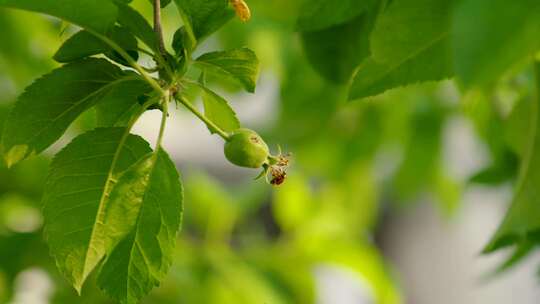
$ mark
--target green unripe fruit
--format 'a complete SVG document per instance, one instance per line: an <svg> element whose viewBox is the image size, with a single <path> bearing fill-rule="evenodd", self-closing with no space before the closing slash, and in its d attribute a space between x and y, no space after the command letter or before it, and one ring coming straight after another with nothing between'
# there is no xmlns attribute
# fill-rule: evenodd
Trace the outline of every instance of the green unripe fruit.
<svg viewBox="0 0 540 304"><path fill-rule="evenodd" d="M229 141L224 146L225 157L232 163L238 166L252 168L260 168L266 162L269 155L269 148L260 136L255 131L242 128L235 131L231 136Z"/></svg>

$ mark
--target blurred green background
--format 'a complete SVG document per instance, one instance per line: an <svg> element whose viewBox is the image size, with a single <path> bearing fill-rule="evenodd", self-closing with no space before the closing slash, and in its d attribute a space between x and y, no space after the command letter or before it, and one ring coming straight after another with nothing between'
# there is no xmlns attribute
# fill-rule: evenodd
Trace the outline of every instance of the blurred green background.
<svg viewBox="0 0 540 304"><path fill-rule="evenodd" d="M300 0L250 0L253 18L247 25L235 20L206 42L202 50L247 46L255 50L262 62L262 73L258 91L255 95L241 94L236 86L214 84L232 103L247 126L260 130L271 146L293 152L293 165L286 183L277 189L253 178L259 173L235 168L225 162L220 140L209 135L203 126L181 109L176 110L164 142L182 173L186 192L184 226L179 238L174 263L166 281L146 298L142 303L255 303L268 304L291 303L379 303L383 304L482 303L533 303L539 296L534 276L522 269L493 285L480 284L481 278L503 258L490 259L488 264L477 265L478 253L502 216L510 184L516 174L524 127L519 115L531 89L530 71L513 73L485 92L475 92L463 97L452 82L420 85L394 90L378 97L346 103L346 87L331 84L318 75L305 56L295 26ZM9 169L0 168L0 303L112 303L89 280L80 297L59 275L43 241L40 198L51 152ZM12 103L31 81L56 66L50 57L73 30L55 19L14 10L0 10L0 121ZM93 127L93 113L89 112L70 129L69 135L50 151L57 151L72 135ZM169 44L173 33L182 23L171 5L164 13L165 30ZM148 113L134 130L151 140L155 130L156 113ZM150 17L150 4L140 0L133 5ZM520 286L521 301L512 298L512 286ZM477 207L462 206L468 202Z"/></svg>

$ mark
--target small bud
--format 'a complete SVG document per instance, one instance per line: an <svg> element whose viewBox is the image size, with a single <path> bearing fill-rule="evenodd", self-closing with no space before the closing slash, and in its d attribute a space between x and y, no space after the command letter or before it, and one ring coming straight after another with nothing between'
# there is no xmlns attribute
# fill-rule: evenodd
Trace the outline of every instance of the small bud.
<svg viewBox="0 0 540 304"><path fill-rule="evenodd" d="M236 14L241 21L246 22L250 20L251 16L251 12L249 6L243 1L245 0L230 0L231 5L232 5L236 12Z"/></svg>

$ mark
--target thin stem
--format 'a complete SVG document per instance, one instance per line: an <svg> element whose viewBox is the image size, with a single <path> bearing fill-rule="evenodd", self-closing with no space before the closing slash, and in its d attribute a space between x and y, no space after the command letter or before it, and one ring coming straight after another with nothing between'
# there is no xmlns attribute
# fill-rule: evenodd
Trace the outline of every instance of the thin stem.
<svg viewBox="0 0 540 304"><path fill-rule="evenodd" d="M158 44L159 52L156 53L155 58L161 66L165 69L165 72L170 76L171 80L174 79L174 74L167 63L167 53L163 37L163 32L161 18L161 7L160 0L154 0L154 8L153 6L154 14L154 30Z"/></svg>
<svg viewBox="0 0 540 304"><path fill-rule="evenodd" d="M135 62L129 54L113 41L107 37L99 33L89 29L87 29L90 33L102 40L110 46L124 58L128 63L132 67L141 74L144 79L158 92L162 95L165 94L163 90L157 82L140 66Z"/></svg>
<svg viewBox="0 0 540 304"><path fill-rule="evenodd" d="M178 94L174 97L190 111L200 119L208 126L213 130L221 137L226 141L230 141L230 135L224 131L214 123L201 113L188 101L183 97Z"/></svg>
<svg viewBox="0 0 540 304"><path fill-rule="evenodd" d="M167 92L163 98L162 105L162 116L159 133L156 145L155 151L158 151L161 147L164 135L164 132L166 127L166 123L168 116L168 106L170 99L170 92Z"/></svg>
<svg viewBox="0 0 540 304"><path fill-rule="evenodd" d="M154 8L153 6L154 14L154 29L158 43L158 45L160 52L163 56L166 54L165 44L164 43L163 36L163 32L161 24L161 7L160 0L154 0Z"/></svg>

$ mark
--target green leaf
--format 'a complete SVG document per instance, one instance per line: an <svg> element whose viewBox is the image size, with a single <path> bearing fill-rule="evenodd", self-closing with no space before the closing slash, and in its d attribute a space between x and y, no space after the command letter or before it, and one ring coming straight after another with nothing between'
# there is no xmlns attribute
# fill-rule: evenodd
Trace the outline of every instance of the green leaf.
<svg viewBox="0 0 540 304"><path fill-rule="evenodd" d="M84 30L82 30L72 36L62 45L53 58L57 61L63 63L74 61L97 54L105 54L112 59L126 65L125 60L119 55L106 43L89 32ZM136 62L138 59L138 44L136 39L129 31L122 27L114 27L108 36L131 55L131 56Z"/></svg>
<svg viewBox="0 0 540 304"><path fill-rule="evenodd" d="M533 242L523 242L516 247L511 255L507 257L505 261L498 266L491 275L493 276L500 274L509 270L516 266L518 263L522 261L532 253L533 253L536 247Z"/></svg>
<svg viewBox="0 0 540 304"><path fill-rule="evenodd" d="M235 13L229 6L228 0L174 0L183 19L185 29L194 47L200 39L201 40L216 31L234 17Z"/></svg>
<svg viewBox="0 0 540 304"><path fill-rule="evenodd" d="M183 26L177 30L174 34L173 37L172 46L174 50L177 55L184 55L185 50L189 51L192 51L194 46L194 45L189 36L185 27Z"/></svg>
<svg viewBox="0 0 540 304"><path fill-rule="evenodd" d="M177 172L173 163L161 148L159 151L149 154L122 174L110 195L109 201L105 210L106 236L106 243L115 245L107 248L115 248L110 251L98 277L98 284L105 292L122 303L129 304L135 304L165 277L172 261L172 256L176 241L176 234L180 226L182 210L182 189Z"/></svg>
<svg viewBox="0 0 540 304"><path fill-rule="evenodd" d="M503 221L494 236L484 250L484 253L492 252L502 247L529 241L539 242L540 238L540 203L538 193L538 186L540 183L540 121L539 117L540 107L540 97L536 96L537 100L533 101L529 112L531 124L528 129L529 141L527 146L524 151L521 161L520 173L512 203ZM537 63L535 66L536 82L537 88L540 88L540 67Z"/></svg>
<svg viewBox="0 0 540 304"><path fill-rule="evenodd" d="M156 37L152 27L144 17L137 11L131 7L127 5L118 4L119 8L118 23L125 28L129 30L132 34L140 39L149 47L154 50L158 49L156 41Z"/></svg>
<svg viewBox="0 0 540 304"><path fill-rule="evenodd" d="M464 0L456 7L454 16L452 33L456 63L455 62L457 76L461 79L466 87L486 85L496 80L512 65L528 56L532 55L540 48L540 2L533 0L518 0L514 1L494 0Z"/></svg>
<svg viewBox="0 0 540 304"><path fill-rule="evenodd" d="M417 198L419 194L428 189L431 185L435 184L440 162L441 154L441 149L442 133L444 121L444 111L432 100L428 100L417 105L415 110L412 114L410 124L411 134L404 148L403 159L395 174L393 188L400 202L407 201L411 201Z"/></svg>
<svg viewBox="0 0 540 304"><path fill-rule="evenodd" d="M453 1L424 0L402 0L392 2L384 12L378 18L374 29L371 35L371 57L365 60L357 69L350 91L350 100L379 94L391 88L426 81L437 81L453 76L453 59L449 37L451 12Z"/></svg>
<svg viewBox="0 0 540 304"><path fill-rule="evenodd" d="M1 146L1 150L8 165L12 165L29 156L41 152L56 141L65 131L72 122L81 114L96 103L111 87L120 82L130 79L126 74L117 67L105 60L92 58L70 64L55 70L39 79L29 86L19 98L9 115L5 123Z"/></svg>
<svg viewBox="0 0 540 304"><path fill-rule="evenodd" d="M209 72L215 72L227 75L235 79L241 83L248 92L254 92L259 74L259 61L255 53L251 50L247 48L240 48L226 51L206 53L196 59L195 64Z"/></svg>
<svg viewBox="0 0 540 304"><path fill-rule="evenodd" d="M389 64L378 63L371 58L367 58L358 68L355 74L349 90L349 99L352 100L377 95L394 88L423 82L443 80L449 78L453 75L453 65L451 51L448 45L448 40L443 40L407 60L399 63Z"/></svg>
<svg viewBox="0 0 540 304"><path fill-rule="evenodd" d="M68 21L83 27L103 34L108 32L112 27L116 21L118 12L117 8L111 0L0 0L0 6L10 7L15 8L48 14Z"/></svg>
<svg viewBox="0 0 540 304"><path fill-rule="evenodd" d="M99 127L114 127L127 126L132 118L140 114L144 110L139 100L143 97L151 93L153 89L144 81L140 79L132 79L132 80L120 82L109 89L111 90L104 96L100 100L95 107L96 111L97 125Z"/></svg>
<svg viewBox="0 0 540 304"><path fill-rule="evenodd" d="M515 154L508 151L502 155L495 159L491 165L477 172L469 179L469 183L474 183L488 185L499 185L512 179L516 176L518 169L519 162Z"/></svg>
<svg viewBox="0 0 540 304"><path fill-rule="evenodd" d="M301 31L310 31L321 30L325 28L331 27L345 23L357 17L371 7L378 1L374 0L365 0L361 1L355 0L343 0L339 1L331 0L305 0L300 10L300 14L297 23L297 29Z"/></svg>
<svg viewBox="0 0 540 304"><path fill-rule="evenodd" d="M525 98L520 100L519 100L508 117L505 122L504 137L504 141L515 154L523 158L529 141L529 131L533 122L530 119L531 113L534 109L534 105L530 98Z"/></svg>
<svg viewBox="0 0 540 304"><path fill-rule="evenodd" d="M233 109L231 108L226 100L209 89L203 86L202 85L203 93L203 97L202 95L204 106L205 116L213 122L220 128L226 132L231 132L239 128L240 128L240 122L237 117ZM208 126L211 133L217 133L209 126Z"/></svg>
<svg viewBox="0 0 540 304"><path fill-rule="evenodd" d="M71 143L55 156L51 166L43 197L45 225L45 235L52 254L60 271L79 292L85 280L110 249L107 242L106 231L115 227L107 227L105 220L106 216L106 206L111 188L121 173L151 151L148 145L142 138L129 134L126 128L104 128L88 132L75 138Z"/></svg>
<svg viewBox="0 0 540 304"><path fill-rule="evenodd" d="M400 0L392 2L389 6L379 17L371 35L371 46L372 56L375 61L383 63L397 63L402 62L426 50L441 41L449 38L451 15L453 5L453 1L424 0Z"/></svg>
<svg viewBox="0 0 540 304"><path fill-rule="evenodd" d="M317 71L326 79L332 82L342 84L349 82L354 70L362 60L369 55L369 33L372 27L374 15L368 14L363 14L358 17L345 24L340 25L318 31L304 32L301 34L302 42L307 57L309 61Z"/></svg>

